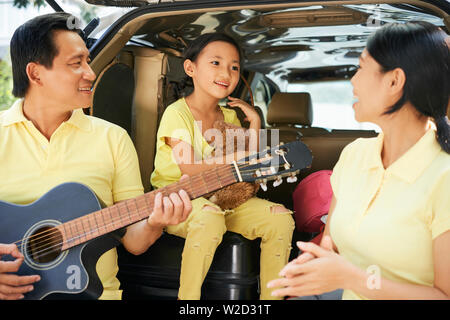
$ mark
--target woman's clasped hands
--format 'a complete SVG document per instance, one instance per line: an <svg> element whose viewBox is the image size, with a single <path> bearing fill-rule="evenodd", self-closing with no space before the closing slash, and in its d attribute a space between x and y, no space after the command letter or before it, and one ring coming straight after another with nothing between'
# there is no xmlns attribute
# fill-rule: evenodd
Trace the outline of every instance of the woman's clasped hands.
<svg viewBox="0 0 450 320"><path fill-rule="evenodd" d="M281 270L279 274L282 278L273 280L268 283L268 288L277 288L272 293L273 296L305 296L316 295L340 289L348 288L352 277L352 273L354 266L334 251L331 239L327 234L323 239L320 246L313 243L297 242L297 245L302 252L298 257L290 262Z"/></svg>

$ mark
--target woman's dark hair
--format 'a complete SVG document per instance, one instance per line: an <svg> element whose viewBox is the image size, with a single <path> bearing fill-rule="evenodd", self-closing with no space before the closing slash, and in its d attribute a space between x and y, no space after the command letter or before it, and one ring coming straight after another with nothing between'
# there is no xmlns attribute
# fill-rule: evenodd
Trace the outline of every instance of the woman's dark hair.
<svg viewBox="0 0 450 320"><path fill-rule="evenodd" d="M195 62L197 58L200 53L208 44L213 42L220 41L228 43L232 45L237 49L239 56L239 61L241 65L243 58L243 54L241 49L237 42L231 37L225 34L217 32L212 33L207 33L202 35L198 37L190 43L183 53L183 61L188 59ZM192 86L192 79L187 75L181 82L179 86L181 92L188 86Z"/></svg>
<svg viewBox="0 0 450 320"><path fill-rule="evenodd" d="M393 23L385 25L369 38L367 45L367 51L377 62L381 66L382 72L387 72L400 67L405 74L406 80L404 85L402 97L384 113L391 114L402 108L406 102L410 102L422 115L433 118L437 127L437 139L443 150L450 154L450 123L446 115L449 104L450 94L450 44L446 43L447 34L438 27L430 23L422 22Z"/></svg>
<svg viewBox="0 0 450 320"><path fill-rule="evenodd" d="M47 68L51 68L54 60L58 53L58 49L55 45L53 31L58 30L64 30L76 32L83 37L82 31L77 28L79 20L67 13L61 13L59 12L38 16L28 21L16 29L10 41L10 51L12 68L13 82L13 95L17 97L24 97L29 87L29 80L26 71L27 64L31 62L36 62L43 65Z"/></svg>

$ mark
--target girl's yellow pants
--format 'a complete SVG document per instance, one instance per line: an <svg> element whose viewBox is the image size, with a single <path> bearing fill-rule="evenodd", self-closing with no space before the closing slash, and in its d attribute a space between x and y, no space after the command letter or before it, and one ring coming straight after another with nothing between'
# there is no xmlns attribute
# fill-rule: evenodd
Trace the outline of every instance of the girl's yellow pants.
<svg viewBox="0 0 450 320"><path fill-rule="evenodd" d="M261 237L260 277L261 299L275 299L267 287L268 281L278 278L280 270L287 264L291 248L291 243L294 226L294 222L291 211L278 204L256 197L252 198L233 210L224 210L203 197L192 201L193 210L184 222L174 226L167 226L167 232L186 239L185 245L182 256L180 283L178 298L184 300L193 300L200 299L202 284L210 267L216 249L222 240L222 236L227 230L238 233L251 240Z"/></svg>

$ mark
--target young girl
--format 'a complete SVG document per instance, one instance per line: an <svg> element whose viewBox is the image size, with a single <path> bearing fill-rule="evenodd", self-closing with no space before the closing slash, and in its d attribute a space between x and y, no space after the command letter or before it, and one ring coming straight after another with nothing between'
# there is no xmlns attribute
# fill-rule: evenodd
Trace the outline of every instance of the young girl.
<svg viewBox="0 0 450 320"><path fill-rule="evenodd" d="M368 121L379 125L383 132L376 138L359 139L345 147L331 177L332 188L334 193L321 246L308 243L298 245L305 252L285 267L280 274L286 277L270 282L269 287L285 287L272 292L277 296L309 296L344 288L343 299L450 299L450 293L450 123L447 117L450 91L450 38L439 28L427 22L391 23L378 30L368 41L367 46L360 56L360 68L351 80L357 102L353 105L357 121L363 122Z"/></svg>
<svg viewBox="0 0 450 320"><path fill-rule="evenodd" d="M219 100L228 97L228 105L241 108L250 124L250 130L259 130L261 125L259 116L255 110L246 103L230 96L239 81L241 57L239 47L233 39L223 34L212 33L202 35L193 42L185 52L184 71L193 80L194 91L189 95L168 106L161 120L157 136L157 151L155 161L155 169L151 177L151 183L156 189L178 181L182 174L193 175L212 168L221 163L226 163L226 156L215 161L193 161L199 156L203 159L209 158L213 149L204 138L205 131L212 128L215 121L220 120L241 126L234 110L218 106ZM220 244L223 235L227 230L238 233L249 239L262 238L260 265L261 299L273 298L266 287L267 282L277 277L280 270L288 261L294 224L291 212L281 205L254 197L232 210L225 211L202 196L192 201L192 212L185 222L167 228L167 232L186 239L182 258L179 293L179 299L200 299L202 284L211 264L216 248ZM187 162L176 150L185 150L190 155Z"/></svg>

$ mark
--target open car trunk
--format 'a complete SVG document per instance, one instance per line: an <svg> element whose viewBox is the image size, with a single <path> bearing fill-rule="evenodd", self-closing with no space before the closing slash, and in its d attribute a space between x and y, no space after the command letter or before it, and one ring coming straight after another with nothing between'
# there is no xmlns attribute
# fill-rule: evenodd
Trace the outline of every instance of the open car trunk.
<svg viewBox="0 0 450 320"><path fill-rule="evenodd" d="M160 118L166 107L180 97L179 83L184 76L181 54L188 44L201 34L214 31L223 32L235 38L242 46L245 58L242 75L246 81L241 81L233 94L258 108L269 137L264 143L302 141L311 149L314 159L311 167L300 173L297 184L282 183L277 189L269 184L267 192L259 191L258 196L282 204L293 210L292 193L299 182L308 175L319 170L332 170L343 148L358 137L372 137L378 134L372 130L341 130L311 126L313 101L306 91L297 104L306 113L298 119L291 115L286 100L279 100L290 84L341 81L349 81L356 69L359 57L371 33L384 24L395 21L425 20L437 25L449 33L450 25L450 3L441 0L415 1L319 1L198 1L86 0L90 4L122 7L127 6L135 7L116 20L97 39L93 31L90 49L92 60L91 66L98 76L94 88L94 104L86 112L120 125L128 131L137 149L145 192L151 190L150 179L155 154L156 134ZM146 253L136 258L119 247L120 278L125 298L144 298L175 299L178 285L177 280L184 240L165 234ZM259 243L246 240L241 236L227 232L215 256L213 264L204 285L204 299L258 299ZM295 231L293 241L310 240L315 234ZM294 244L291 259L299 253ZM270 134L276 130L278 135L275 140Z"/></svg>

